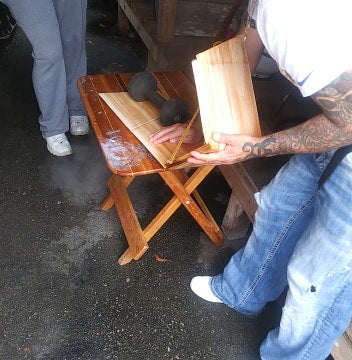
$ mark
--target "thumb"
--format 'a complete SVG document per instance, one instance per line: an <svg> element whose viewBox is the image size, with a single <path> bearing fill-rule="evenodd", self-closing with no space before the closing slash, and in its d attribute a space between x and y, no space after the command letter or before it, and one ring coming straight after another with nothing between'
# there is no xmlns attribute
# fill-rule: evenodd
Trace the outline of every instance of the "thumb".
<svg viewBox="0 0 352 360"><path fill-rule="evenodd" d="M216 132L212 134L212 136L213 140L219 143L227 143L227 135L222 133L218 133Z"/></svg>

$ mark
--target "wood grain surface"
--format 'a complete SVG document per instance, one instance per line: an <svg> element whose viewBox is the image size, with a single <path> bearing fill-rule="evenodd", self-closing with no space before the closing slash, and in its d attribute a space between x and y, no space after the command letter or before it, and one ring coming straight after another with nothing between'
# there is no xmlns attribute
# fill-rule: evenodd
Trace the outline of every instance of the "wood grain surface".
<svg viewBox="0 0 352 360"><path fill-rule="evenodd" d="M120 92L116 93L101 93L99 94L124 124L141 142L158 161L165 168L167 168L172 154L177 145L169 142L167 142L160 144L154 144L149 141L149 137L154 133L162 129L159 116L160 111L154 104L149 101L145 101L137 102L131 98L127 92ZM190 150L197 147L197 145L190 147L190 145L182 144L178 151L178 156L184 156L189 153Z"/></svg>
<svg viewBox="0 0 352 360"><path fill-rule="evenodd" d="M98 93L118 93L127 91L128 84L134 73L112 73L114 74L88 75L78 80L78 87L83 100L87 109L90 121L93 128L109 169L115 174L124 176L137 175L142 175L152 173L156 173L165 169L162 165L130 130L102 98ZM193 79L191 74L183 71L176 71L172 72L163 72L153 73L157 80L158 86L158 91L166 98L182 97L188 104L192 113L198 108L197 96Z"/></svg>
<svg viewBox="0 0 352 360"><path fill-rule="evenodd" d="M201 118L205 142L210 145L212 149L220 149L224 146L212 141L212 132L220 132L228 134L243 134L255 136L261 136L261 132L252 82L249 67L242 36L239 36L224 42L198 54L192 64L199 102Z"/></svg>

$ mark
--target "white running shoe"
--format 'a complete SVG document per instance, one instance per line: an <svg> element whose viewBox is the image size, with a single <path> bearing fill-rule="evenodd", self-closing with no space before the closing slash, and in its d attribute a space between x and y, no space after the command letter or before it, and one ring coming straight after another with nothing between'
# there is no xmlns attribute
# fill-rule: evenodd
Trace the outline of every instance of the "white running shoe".
<svg viewBox="0 0 352 360"><path fill-rule="evenodd" d="M84 135L88 133L89 129L89 122L87 116L78 116L74 115L76 116L70 116L70 131L72 135Z"/></svg>
<svg viewBox="0 0 352 360"><path fill-rule="evenodd" d="M210 276L197 276L193 278L192 279L190 285L191 288L194 293L203 299L210 302L220 303L224 303L212 292L210 284L212 277Z"/></svg>
<svg viewBox="0 0 352 360"><path fill-rule="evenodd" d="M68 140L67 139L66 135L63 133L60 134L48 137L44 137L47 143L47 148L50 153L56 156L64 156L72 154L72 149Z"/></svg>

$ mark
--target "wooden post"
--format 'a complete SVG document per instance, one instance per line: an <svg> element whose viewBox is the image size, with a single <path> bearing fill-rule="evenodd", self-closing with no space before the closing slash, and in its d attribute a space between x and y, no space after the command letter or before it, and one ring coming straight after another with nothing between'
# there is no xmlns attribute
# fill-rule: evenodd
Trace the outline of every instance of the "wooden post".
<svg viewBox="0 0 352 360"><path fill-rule="evenodd" d="M251 222L253 222L255 213L257 209L257 204L253 194L257 192L258 190L256 186L249 176L245 169L241 163L237 163L232 165L220 165L219 168L234 193L235 198L241 205ZM237 213L239 211L237 208Z"/></svg>
<svg viewBox="0 0 352 360"><path fill-rule="evenodd" d="M173 38L175 30L175 22L176 12L177 0L158 0L157 19L157 40L160 42L169 42Z"/></svg>
<svg viewBox="0 0 352 360"><path fill-rule="evenodd" d="M127 34L129 30L129 21L123 10L119 4L118 5L118 11L117 26L117 30L119 34Z"/></svg>
<svg viewBox="0 0 352 360"><path fill-rule="evenodd" d="M236 192L232 191L228 204L221 226L221 228L225 236L229 240L233 240L243 238L247 233L250 225L250 221L248 217L244 211L242 206L238 200L237 201Z"/></svg>

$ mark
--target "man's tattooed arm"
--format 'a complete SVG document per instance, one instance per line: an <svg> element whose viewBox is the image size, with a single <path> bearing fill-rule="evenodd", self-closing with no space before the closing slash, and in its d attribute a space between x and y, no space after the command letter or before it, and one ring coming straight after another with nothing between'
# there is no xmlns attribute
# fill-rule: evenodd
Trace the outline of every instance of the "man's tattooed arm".
<svg viewBox="0 0 352 360"><path fill-rule="evenodd" d="M317 153L337 148L352 143L352 69L344 73L331 83L321 90L312 95L313 100L319 105L322 110L322 114L316 116L299 125L289 129L278 132L262 138L257 142L246 142L243 146L243 151L248 154L246 158L251 158L261 156L270 156L279 154L302 153Z"/></svg>

